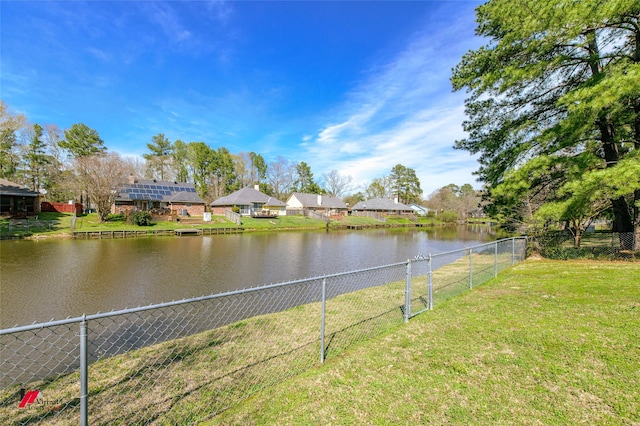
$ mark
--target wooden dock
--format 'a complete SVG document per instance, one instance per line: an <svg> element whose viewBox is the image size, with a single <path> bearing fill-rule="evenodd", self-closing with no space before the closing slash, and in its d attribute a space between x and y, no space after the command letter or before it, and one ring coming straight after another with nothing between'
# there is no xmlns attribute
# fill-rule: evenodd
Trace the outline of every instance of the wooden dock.
<svg viewBox="0 0 640 426"><path fill-rule="evenodd" d="M204 235L231 234L235 234L244 232L244 228L237 227L229 228L231 227L213 228L190 228L166 229L114 231L72 231L73 238L78 239L103 239L126 238L144 237L153 236L167 236Z"/></svg>
<svg viewBox="0 0 640 426"><path fill-rule="evenodd" d="M355 224L351 225L345 225L346 229L355 230L359 230L364 228L364 225L358 225Z"/></svg>
<svg viewBox="0 0 640 426"><path fill-rule="evenodd" d="M195 229L176 229L175 231L175 235L179 236L190 235L201 235L200 230L193 228Z"/></svg>

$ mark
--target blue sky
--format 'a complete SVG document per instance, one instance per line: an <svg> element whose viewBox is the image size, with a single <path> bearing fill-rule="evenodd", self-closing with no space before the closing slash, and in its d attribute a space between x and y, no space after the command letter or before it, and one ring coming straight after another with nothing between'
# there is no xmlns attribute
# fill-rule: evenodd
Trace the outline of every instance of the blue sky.
<svg viewBox="0 0 640 426"><path fill-rule="evenodd" d="M390 173L391 168L398 163L415 170L426 196L443 185L469 183L479 188L472 173L479 165L467 152L452 149L455 140L463 137L464 93L451 93L450 72L466 51L479 47L483 41L474 36L476 2L466 1L229 1L1 1L1 51L0 97L15 111L42 125L53 123L64 129L81 122L98 131L109 150L128 156L142 156L152 136L162 133L171 140L202 141L215 148L224 147L235 153L255 151L271 162L280 155L294 162L307 162L316 180L334 168L362 185Z"/></svg>

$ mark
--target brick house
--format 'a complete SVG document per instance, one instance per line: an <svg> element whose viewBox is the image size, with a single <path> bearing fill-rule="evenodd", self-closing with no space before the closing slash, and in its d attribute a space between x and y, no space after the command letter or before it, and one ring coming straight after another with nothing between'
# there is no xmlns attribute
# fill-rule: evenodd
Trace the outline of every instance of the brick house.
<svg viewBox="0 0 640 426"><path fill-rule="evenodd" d="M194 184L188 183L151 180L139 180L130 175L129 182L118 187L118 195L110 211L115 214L130 211L153 211L171 213L181 215L200 216L204 215L206 202L197 194Z"/></svg>

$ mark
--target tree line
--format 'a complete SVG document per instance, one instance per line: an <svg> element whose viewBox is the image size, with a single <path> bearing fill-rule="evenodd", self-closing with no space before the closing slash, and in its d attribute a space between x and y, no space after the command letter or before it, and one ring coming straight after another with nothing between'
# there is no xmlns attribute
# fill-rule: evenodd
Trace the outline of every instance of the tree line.
<svg viewBox="0 0 640 426"><path fill-rule="evenodd" d="M225 147L214 148L204 142L171 141L163 134L154 135L146 145L147 150L142 159L125 158L114 152L110 152L97 131L80 122L63 131L56 125L31 124L24 115L14 112L0 99L0 177L26 186L35 191L42 192L47 201L62 202L74 199L87 204L88 198L104 221L115 198L114 188L128 181L129 175L164 181L188 182L194 184L198 193L207 203L246 186L258 186L260 191L284 202L292 192L327 194L344 199L350 205L372 198L397 198L399 202L407 204L423 202L420 181L414 170L399 164L392 167L388 175L376 179L357 192L352 177L334 169L322 175L320 180L315 179L310 166L304 161L294 162L280 155L268 164L261 154L253 152L232 153Z"/></svg>

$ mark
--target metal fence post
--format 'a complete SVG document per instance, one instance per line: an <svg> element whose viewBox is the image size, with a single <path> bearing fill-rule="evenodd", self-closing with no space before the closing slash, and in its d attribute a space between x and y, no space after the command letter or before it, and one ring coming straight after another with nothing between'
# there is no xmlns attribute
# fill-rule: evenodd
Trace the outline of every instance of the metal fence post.
<svg viewBox="0 0 640 426"><path fill-rule="evenodd" d="M326 317L325 319L326 311L326 278L323 278L322 283L322 293L321 298L322 296L321 311L321 325L320 348L320 362L324 364L325 358L325 327Z"/></svg>
<svg viewBox="0 0 640 426"><path fill-rule="evenodd" d="M433 298L432 265L432 258L430 253L429 252L428 259L428 309L431 310L433 309Z"/></svg>
<svg viewBox="0 0 640 426"><path fill-rule="evenodd" d="M406 324L409 320L410 312L411 306L410 308L411 294L411 261L407 259L406 274L405 299L404 320Z"/></svg>
<svg viewBox="0 0 640 426"><path fill-rule="evenodd" d="M495 249L494 254L495 252L494 270L494 277L497 277L498 273L498 243L496 240L495 245Z"/></svg>
<svg viewBox="0 0 640 426"><path fill-rule="evenodd" d="M473 249L471 248L469 248L469 288L472 289L473 287L473 271L472 267L473 267L472 261L472 257Z"/></svg>
<svg viewBox="0 0 640 426"><path fill-rule="evenodd" d="M87 328L86 315L83 315L80 325L80 424L83 426L88 426L88 341L88 333Z"/></svg>
<svg viewBox="0 0 640 426"><path fill-rule="evenodd" d="M610 254L610 258L613 260L615 256L614 257L615 243L615 233L612 233L611 244Z"/></svg>
<svg viewBox="0 0 640 426"><path fill-rule="evenodd" d="M515 238L513 237L511 238L512 244L512 266L515 265Z"/></svg>

